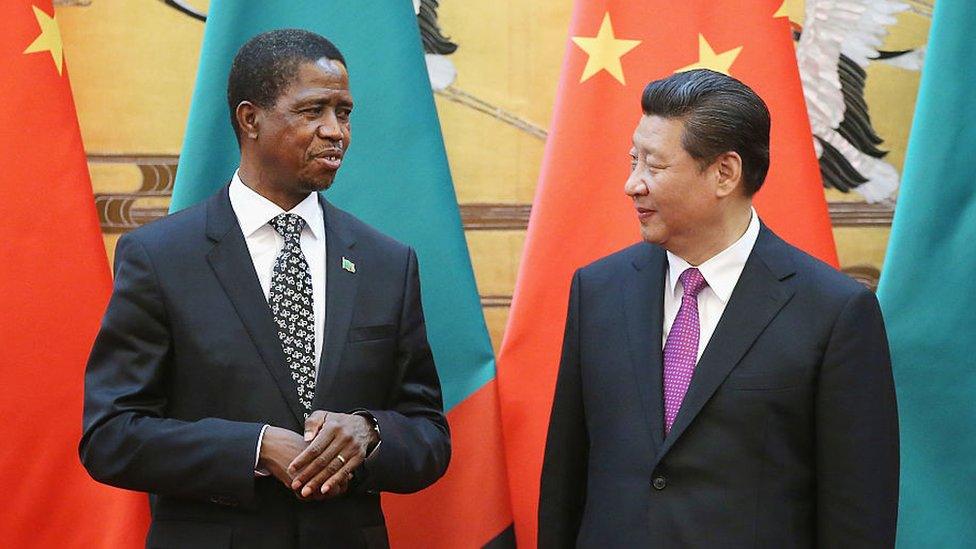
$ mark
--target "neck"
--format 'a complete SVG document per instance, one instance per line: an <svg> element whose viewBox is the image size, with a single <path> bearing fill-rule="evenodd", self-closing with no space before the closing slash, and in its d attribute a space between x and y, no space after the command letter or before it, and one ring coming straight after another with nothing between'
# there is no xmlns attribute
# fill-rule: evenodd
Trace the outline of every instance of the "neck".
<svg viewBox="0 0 976 549"><path fill-rule="evenodd" d="M243 184L286 211L290 211L308 196L308 192L303 193L288 189L286 185L279 184L266 171L262 170L252 162L246 161L246 155L242 154L242 158L238 173Z"/></svg>
<svg viewBox="0 0 976 549"><path fill-rule="evenodd" d="M744 235L751 221L751 203L747 203L744 208L737 208L735 212L731 212L727 215L716 226L693 236L694 241L687 245L671 251L693 266L698 266L728 248Z"/></svg>

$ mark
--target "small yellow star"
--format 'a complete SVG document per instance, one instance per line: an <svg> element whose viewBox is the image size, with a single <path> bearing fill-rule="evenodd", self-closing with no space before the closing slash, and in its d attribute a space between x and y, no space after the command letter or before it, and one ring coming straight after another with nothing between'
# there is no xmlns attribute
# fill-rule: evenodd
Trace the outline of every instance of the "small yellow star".
<svg viewBox="0 0 976 549"><path fill-rule="evenodd" d="M601 70L605 70L621 83L626 84L620 58L642 42L638 40L628 40L615 38L608 11L604 17L596 37L572 37L572 41L589 55L588 59L581 77L580 82L584 82Z"/></svg>
<svg viewBox="0 0 976 549"><path fill-rule="evenodd" d="M62 41L58 24L54 16L50 16L45 12L36 6L32 6L36 18L41 30L41 34L24 50L24 54L49 51L59 73L62 74L63 60L63 54Z"/></svg>
<svg viewBox="0 0 976 549"><path fill-rule="evenodd" d="M788 17L790 21L798 24L802 22L804 11L804 4L803 0L783 0L782 4L774 14L773 18Z"/></svg>
<svg viewBox="0 0 976 549"><path fill-rule="evenodd" d="M742 46L717 54L702 34L699 34L699 58L698 62L676 69L675 73L698 69L709 69L729 75L730 68L743 48Z"/></svg>

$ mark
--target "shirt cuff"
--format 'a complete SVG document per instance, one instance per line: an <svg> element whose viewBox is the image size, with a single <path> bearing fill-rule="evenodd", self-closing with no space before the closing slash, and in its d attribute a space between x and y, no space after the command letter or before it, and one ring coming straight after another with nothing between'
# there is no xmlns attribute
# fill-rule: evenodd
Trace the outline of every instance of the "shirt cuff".
<svg viewBox="0 0 976 549"><path fill-rule="evenodd" d="M270 472L264 469L259 468L258 465L260 457L260 453L264 435L269 426L266 423L263 427L259 435L257 442L255 455L254 468L254 473L256 477L263 477L270 476Z"/></svg>

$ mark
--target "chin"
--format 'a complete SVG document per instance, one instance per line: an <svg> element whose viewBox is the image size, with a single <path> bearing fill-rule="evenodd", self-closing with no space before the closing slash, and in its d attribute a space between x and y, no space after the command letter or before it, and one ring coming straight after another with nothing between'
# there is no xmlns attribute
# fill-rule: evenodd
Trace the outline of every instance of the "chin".
<svg viewBox="0 0 976 549"><path fill-rule="evenodd" d="M306 181L303 185L308 192L322 192L328 190L332 185L334 178L324 178L310 181Z"/></svg>
<svg viewBox="0 0 976 549"><path fill-rule="evenodd" d="M654 228L642 225L640 231L643 241L651 244L655 244L659 245L663 244L666 239L663 232Z"/></svg>

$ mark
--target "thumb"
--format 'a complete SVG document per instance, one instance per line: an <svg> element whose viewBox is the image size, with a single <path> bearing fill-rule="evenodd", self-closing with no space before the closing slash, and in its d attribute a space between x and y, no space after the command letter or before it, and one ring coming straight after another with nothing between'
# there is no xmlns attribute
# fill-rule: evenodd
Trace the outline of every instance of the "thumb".
<svg viewBox="0 0 976 549"><path fill-rule="evenodd" d="M310 415L305 421L304 430L304 441L309 442L314 439L320 429L325 422L327 416L327 412L317 410Z"/></svg>

